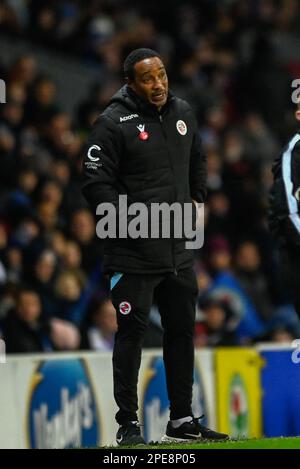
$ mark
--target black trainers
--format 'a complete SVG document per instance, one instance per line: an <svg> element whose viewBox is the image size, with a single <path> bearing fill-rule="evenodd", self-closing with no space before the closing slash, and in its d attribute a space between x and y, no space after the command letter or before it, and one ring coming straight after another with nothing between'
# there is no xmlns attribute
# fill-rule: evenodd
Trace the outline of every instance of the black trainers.
<svg viewBox="0 0 300 469"><path fill-rule="evenodd" d="M128 446L133 445L145 444L145 441L141 435L140 426L138 422L129 422L125 424L120 426L116 436L116 441L118 445Z"/></svg>
<svg viewBox="0 0 300 469"><path fill-rule="evenodd" d="M205 440L214 440L212 441L229 440L229 435L217 432L216 432L204 426L199 423L199 418L194 418L190 421L182 424L178 427L174 428L171 422L169 421L167 426L166 433L162 438L161 442L178 443Z"/></svg>

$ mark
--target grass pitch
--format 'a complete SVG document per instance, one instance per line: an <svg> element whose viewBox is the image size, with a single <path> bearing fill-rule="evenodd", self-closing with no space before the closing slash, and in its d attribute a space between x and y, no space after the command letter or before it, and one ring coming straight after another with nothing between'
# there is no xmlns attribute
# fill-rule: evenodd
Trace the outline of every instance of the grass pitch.
<svg viewBox="0 0 300 469"><path fill-rule="evenodd" d="M164 445L160 444L150 445L144 445L132 447L115 447L112 449L154 449L158 450L163 449L195 449L193 450L202 449L241 449L300 449L300 437L290 437L288 438L280 437L278 438L247 439L241 440L232 440L214 443L210 442L204 442L192 444L182 444ZM107 447L102 449L109 449Z"/></svg>

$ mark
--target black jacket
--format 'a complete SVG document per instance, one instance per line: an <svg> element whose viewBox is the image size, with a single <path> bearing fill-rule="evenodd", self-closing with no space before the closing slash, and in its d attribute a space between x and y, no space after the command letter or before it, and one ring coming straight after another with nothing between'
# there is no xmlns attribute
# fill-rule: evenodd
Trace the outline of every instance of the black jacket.
<svg viewBox="0 0 300 469"><path fill-rule="evenodd" d="M97 205L104 202L112 202L117 208L119 194L126 194L128 198L128 205L134 202L141 202L148 205L153 202L182 203L191 201L204 202L206 191L206 171L205 158L202 151L195 117L190 107L185 101L171 95L159 114L156 108L138 97L129 87L124 86L112 99L109 105L96 121L85 147L83 169L83 193L95 213ZM107 239L104 250L104 270L135 273L157 273L177 270L190 266L193 259L193 251L185 250L185 239L119 239ZM146 139L142 140L142 131L147 132Z"/></svg>
<svg viewBox="0 0 300 469"><path fill-rule="evenodd" d="M281 155L275 159L272 170L274 177L274 182L270 191L269 204L269 227L275 238L278 240L280 245L284 245L288 244L295 245L300 245L300 219L299 212L300 190L300 133L297 133L290 141Z"/></svg>

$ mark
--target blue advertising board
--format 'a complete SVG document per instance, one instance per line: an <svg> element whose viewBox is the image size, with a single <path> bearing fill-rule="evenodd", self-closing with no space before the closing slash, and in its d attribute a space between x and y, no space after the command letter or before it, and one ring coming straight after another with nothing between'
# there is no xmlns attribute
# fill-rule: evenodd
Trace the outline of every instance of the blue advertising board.
<svg viewBox="0 0 300 469"><path fill-rule="evenodd" d="M100 423L95 393L85 361L78 359L69 359L65 360L52 360L41 362L32 378L28 404L27 428L28 432L28 448L38 448L43 449L81 447L95 447L99 444L100 436Z"/></svg>
<svg viewBox="0 0 300 469"><path fill-rule="evenodd" d="M262 403L263 415L263 432L266 437L285 436L293 436L300 435L300 366L293 350L265 350L261 349L261 355L265 362L262 368L261 380L263 395Z"/></svg>

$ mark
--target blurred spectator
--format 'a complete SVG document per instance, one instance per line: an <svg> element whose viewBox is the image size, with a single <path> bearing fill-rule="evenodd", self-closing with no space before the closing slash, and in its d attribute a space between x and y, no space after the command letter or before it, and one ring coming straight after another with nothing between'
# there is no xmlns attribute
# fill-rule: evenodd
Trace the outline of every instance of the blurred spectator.
<svg viewBox="0 0 300 469"><path fill-rule="evenodd" d="M235 317L236 331L239 343L247 343L260 334L265 330L265 326L255 307L251 297L249 296L232 270L232 258L230 248L227 240L221 235L211 239L209 244L208 263L212 277L212 281L207 291L203 292L200 301L208 298L221 301L229 307Z"/></svg>
<svg viewBox="0 0 300 469"><path fill-rule="evenodd" d="M62 319L66 320L79 326L83 320L85 312L85 303L82 302L85 284L85 278L80 270L64 270L57 277L55 285L55 293L57 301L56 310L53 315Z"/></svg>
<svg viewBox="0 0 300 469"><path fill-rule="evenodd" d="M49 244L56 256L60 259L62 259L65 251L66 245L66 240L64 235L62 231L58 230L52 230L48 239L49 239Z"/></svg>
<svg viewBox="0 0 300 469"><path fill-rule="evenodd" d="M75 270L80 268L81 264L81 252L79 247L77 243L72 241L67 241L69 242L66 242L64 247L64 251L62 255L62 262L63 268L70 270Z"/></svg>
<svg viewBox="0 0 300 469"><path fill-rule="evenodd" d="M54 178L61 184L61 187L65 188L67 187L70 180L70 167L68 162L67 161L59 160L55 160L51 162L51 173Z"/></svg>
<svg viewBox="0 0 300 469"><path fill-rule="evenodd" d="M288 325L283 324L281 325L279 324L270 328L265 334L261 335L256 338L256 342L274 342L280 344L284 344L290 347L293 340L299 337L296 332L295 329Z"/></svg>
<svg viewBox="0 0 300 469"><path fill-rule="evenodd" d="M51 339L56 349L56 350L65 351L78 350L79 348L81 339L79 331L76 326L69 322L57 318L53 318L50 320L51 330Z"/></svg>
<svg viewBox="0 0 300 469"><path fill-rule="evenodd" d="M5 284L6 280L7 280L7 276L5 268L2 262L0 260L0 286L4 284Z"/></svg>
<svg viewBox="0 0 300 469"><path fill-rule="evenodd" d="M25 87L23 84L16 81L11 81L8 85L7 91L8 101L10 101L15 102L19 104L24 105L27 96Z"/></svg>
<svg viewBox="0 0 300 469"><path fill-rule="evenodd" d="M243 288L252 300L257 311L263 320L268 320L272 316L273 310L269 291L267 281L261 268L261 257L257 246L252 241L244 241L239 246L236 252L235 259L235 272Z"/></svg>
<svg viewBox="0 0 300 469"><path fill-rule="evenodd" d="M17 292L17 286L8 282L7 282L4 288L1 289L0 310L0 330L2 322L6 317L10 310L15 309Z"/></svg>
<svg viewBox="0 0 300 469"><path fill-rule="evenodd" d="M230 201L228 197L222 189L211 191L208 195L208 217L206 225L205 235L209 240L214 238L219 235L231 241L231 242L235 240L237 227L232 219L230 208Z"/></svg>
<svg viewBox="0 0 300 469"><path fill-rule="evenodd" d="M87 327L83 336L82 347L84 349L89 349L101 351L112 351L114 343L114 336L117 329L117 325L116 312L111 300L107 298L104 298L96 303L91 312L89 324Z"/></svg>
<svg viewBox="0 0 300 469"><path fill-rule="evenodd" d="M42 311L41 304L38 294L34 291L24 289L19 294L15 310L10 311L7 316L2 325L3 337L5 341L7 353L29 353L53 350L53 346L50 335L50 327L49 323L44 321L41 315Z"/></svg>
<svg viewBox="0 0 300 469"><path fill-rule="evenodd" d="M8 235L5 223L1 222L0 223L0 260L3 261L4 261L6 254L6 250L8 246Z"/></svg>
<svg viewBox="0 0 300 469"><path fill-rule="evenodd" d="M16 243L15 244L23 249L27 247L37 239L40 234L40 226L37 220L34 215L30 216L31 215L23 217L25 218L19 220L19 224L17 225L16 229L11 236L11 240L12 244Z"/></svg>
<svg viewBox="0 0 300 469"><path fill-rule="evenodd" d="M39 294L41 301L43 309L43 313L47 316L51 317L56 315L57 311L57 302L55 298L54 289L55 276L56 272L57 260L55 255L53 251L49 250L45 250L41 252L33 266L32 278L31 283L32 288Z"/></svg>
<svg viewBox="0 0 300 469"><path fill-rule="evenodd" d="M121 86L121 81L116 80L114 81L109 81L106 83L97 83L91 88L90 93L86 101L80 104L77 113L77 121L83 138L87 138L88 133L96 119L108 104L111 98L117 91Z"/></svg>
<svg viewBox="0 0 300 469"><path fill-rule="evenodd" d="M8 312L7 316L2 323L2 332L6 345L6 349L7 353L30 353L46 351L62 350L66 351L79 349L80 335L76 327L70 323L59 319L53 319L45 318L42 314L41 303L39 297L33 290L28 289L24 289L19 292L15 309Z"/></svg>
<svg viewBox="0 0 300 469"><path fill-rule="evenodd" d="M194 342L196 347L215 346L233 346L238 344L238 339L234 330L236 326L235 321L230 322L230 317L232 314L227 306L220 301L211 299L206 302L201 309L203 317L202 321L196 321L195 332L195 338Z"/></svg>
<svg viewBox="0 0 300 469"><path fill-rule="evenodd" d="M291 344L291 343L296 337L291 330L290 331L288 327L281 326L283 327L278 327L277 329L273 330L270 336L270 340L271 342Z"/></svg>
<svg viewBox="0 0 300 469"><path fill-rule="evenodd" d="M43 230L45 233L57 229L59 226L59 220L57 207L55 202L49 201L43 201L45 202L40 202L37 207L37 215L40 222Z"/></svg>
<svg viewBox="0 0 300 469"><path fill-rule="evenodd" d="M80 141L71 128L71 118L67 113L61 112L56 112L47 122L47 124L44 128L43 135L43 143L52 157L58 159L68 160L70 158L75 158L81 149L81 143Z"/></svg>
<svg viewBox="0 0 300 469"><path fill-rule="evenodd" d="M38 176L36 172L32 168L28 167L20 170L18 175L17 186L14 191L11 192L7 201L7 211L9 214L10 220L12 224L16 224L22 218L33 214L32 203L33 203L32 196L36 187L38 183Z"/></svg>
<svg viewBox="0 0 300 469"><path fill-rule="evenodd" d="M276 137L273 136L271 132L267 127L265 123L259 115L260 114L249 113L245 119L245 129L244 133L246 158L249 159L256 160L261 165L267 162L273 162L274 157L280 149Z"/></svg>
<svg viewBox="0 0 300 469"><path fill-rule="evenodd" d="M55 207L58 212L61 207L63 199L63 192L60 183L54 179L49 179L45 181L44 181L42 186L40 190L39 199L41 203L48 203Z"/></svg>
<svg viewBox="0 0 300 469"><path fill-rule="evenodd" d="M208 150L207 153L207 185L208 189L212 191L217 190L221 190L222 186L222 163L220 155L215 151L213 150Z"/></svg>
<svg viewBox="0 0 300 469"><path fill-rule="evenodd" d="M86 273L90 274L95 267L101 257L102 250L101 245L101 240L96 238L96 232L95 223L92 215L88 209L81 209L74 213L71 219L71 234L80 247L81 251L82 259L82 266Z"/></svg>
<svg viewBox="0 0 300 469"><path fill-rule="evenodd" d="M36 77L37 63L35 57L28 55L23 55L16 60L12 65L10 70L9 77L10 81L23 85L27 89L32 85Z"/></svg>
<svg viewBox="0 0 300 469"><path fill-rule="evenodd" d="M54 115L58 112L58 107L55 103L56 88L54 83L49 77L45 76L40 76L35 83L33 89L29 98L26 104L25 116L25 120L27 124L33 125L42 130L52 117Z"/></svg>
<svg viewBox="0 0 300 469"><path fill-rule="evenodd" d="M208 243L208 265L211 271L213 276L217 275L219 272L230 271L231 267L232 258L229 244L227 239L223 235L218 234L210 239Z"/></svg>
<svg viewBox="0 0 300 469"><path fill-rule="evenodd" d="M6 273L7 281L15 284L19 284L22 282L23 270L23 260L22 251L17 247L12 246L7 250L6 263ZM4 271L1 272L1 262L0 264L0 284L3 283L6 278L3 279Z"/></svg>

